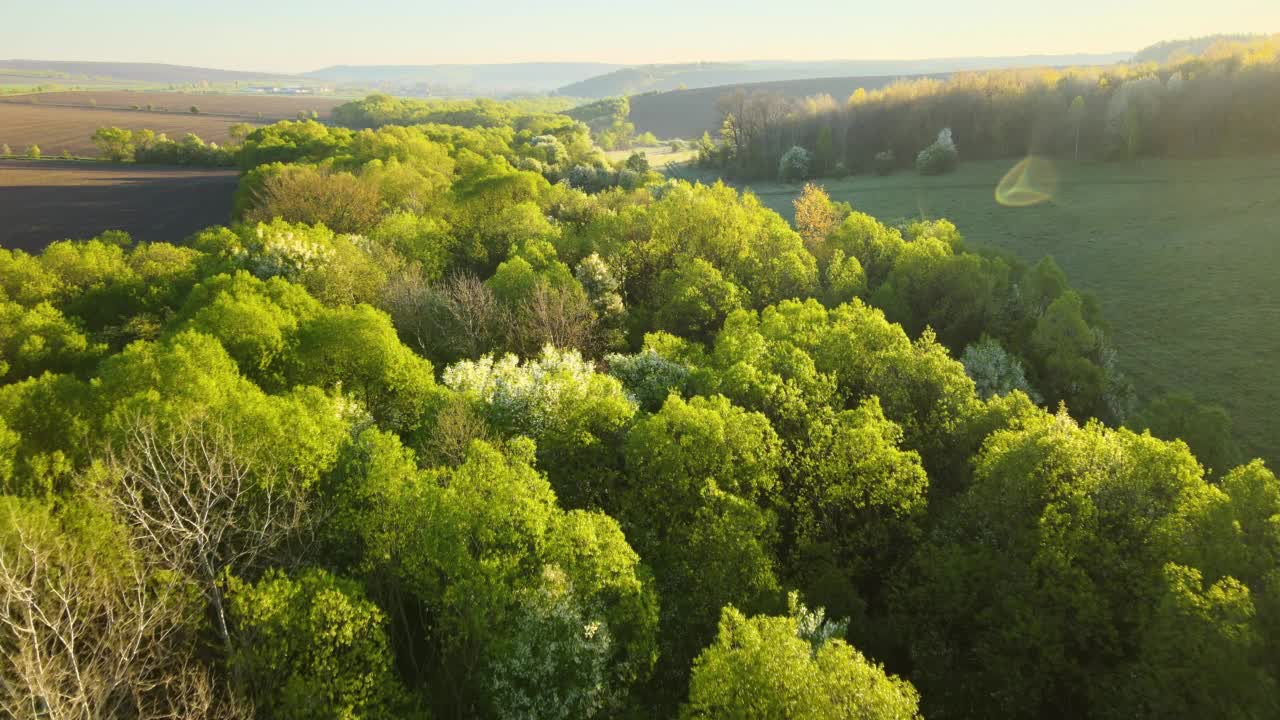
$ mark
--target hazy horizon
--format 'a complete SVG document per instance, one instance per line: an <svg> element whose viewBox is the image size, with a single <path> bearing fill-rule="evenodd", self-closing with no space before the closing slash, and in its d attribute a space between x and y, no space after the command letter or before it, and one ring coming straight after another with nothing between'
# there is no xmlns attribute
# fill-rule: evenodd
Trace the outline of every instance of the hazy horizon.
<svg viewBox="0 0 1280 720"><path fill-rule="evenodd" d="M367 0L356 14L340 13L336 0L287 0L270 4L231 0L218 4L216 14L185 6L174 9L159 0L124 0L106 7L77 0L52 0L11 9L11 28L56 28L57 33L25 32L8 39L2 53L7 59L159 63L290 75L336 65L498 64L520 62L605 63L627 65L694 62L896 60L957 57L1083 54L1131 52L1160 41L1220 33L1263 32L1280 29L1280 4L1261 0L1225 0L1210 7L1184 2L1166 3L1156 12L1146 2L1083 0L1053 12L1011 0L984 3L982 7L932 0L864 7L828 0L781 6L753 0L703 2L693 9L673 0L654 0L641 12L571 0L549 0L534 8L507 2L502 12L481 13L459 9L455 3ZM734 23L735 33L713 32L727 17Z"/></svg>

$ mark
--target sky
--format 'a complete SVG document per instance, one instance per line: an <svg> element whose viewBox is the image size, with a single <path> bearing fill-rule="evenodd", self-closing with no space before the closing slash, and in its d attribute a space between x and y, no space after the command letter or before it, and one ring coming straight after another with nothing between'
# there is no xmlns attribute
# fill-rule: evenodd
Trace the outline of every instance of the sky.
<svg viewBox="0 0 1280 720"><path fill-rule="evenodd" d="M1280 0L904 0L648 0L626 3L599 0L277 0L8 0L4 15L8 30L0 42L0 58L165 63L268 72L299 72L339 64L494 63L528 61L594 61L624 64L761 59L890 59L1130 51L1160 41L1223 32L1280 32Z"/></svg>

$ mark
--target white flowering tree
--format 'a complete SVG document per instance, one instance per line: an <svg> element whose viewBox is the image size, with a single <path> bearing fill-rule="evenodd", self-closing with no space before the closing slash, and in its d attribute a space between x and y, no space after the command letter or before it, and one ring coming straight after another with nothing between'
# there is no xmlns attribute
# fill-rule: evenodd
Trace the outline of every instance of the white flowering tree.
<svg viewBox="0 0 1280 720"><path fill-rule="evenodd" d="M1006 351L996 339L984 336L979 342L969 345L962 354L961 361L967 373L974 381L978 394L985 399L997 395L1004 395L1016 390L1022 391L1037 403L1041 402L1041 397L1030 385L1026 377L1024 368L1020 360Z"/></svg>
<svg viewBox="0 0 1280 720"><path fill-rule="evenodd" d="M523 435L536 441L539 466L545 469L562 503L569 507L605 507L621 470L615 449L638 408L617 379L600 373L575 350L563 350L547 345L540 355L523 363L514 355L459 362L445 369L443 384L478 403L495 430L508 436Z"/></svg>

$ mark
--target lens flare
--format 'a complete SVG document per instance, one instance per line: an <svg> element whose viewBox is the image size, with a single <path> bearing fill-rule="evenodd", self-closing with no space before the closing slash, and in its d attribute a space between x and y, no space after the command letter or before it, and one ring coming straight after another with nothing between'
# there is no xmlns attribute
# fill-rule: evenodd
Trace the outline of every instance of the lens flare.
<svg viewBox="0 0 1280 720"><path fill-rule="evenodd" d="M1006 173L997 186L994 194L996 202L1007 207L1027 207L1050 201L1057 189L1057 174L1051 160L1031 155L1020 161Z"/></svg>

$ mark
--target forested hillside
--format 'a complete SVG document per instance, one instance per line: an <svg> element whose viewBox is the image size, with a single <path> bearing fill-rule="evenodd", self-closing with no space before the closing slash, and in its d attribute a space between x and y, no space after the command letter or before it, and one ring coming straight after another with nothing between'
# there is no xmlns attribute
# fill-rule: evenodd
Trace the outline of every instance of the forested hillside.
<svg viewBox="0 0 1280 720"><path fill-rule="evenodd" d="M136 243L119 232L51 245L38 255L0 249L0 716L65 718L1068 718L1273 717L1280 713L1280 481L1260 461L1238 465L1218 444L1159 439L1118 427L1135 408L1108 339L1104 310L1047 259L1033 265L967 249L962 229L942 220L890 226L809 187L797 202L795 225L734 188L664 180L636 163L609 166L582 122L531 104L417 102L374 96L333 111L342 128L302 120L257 128L230 152L243 173L231 222L170 243ZM1173 403L1147 410L1173 422L1198 409Z"/></svg>
<svg viewBox="0 0 1280 720"><path fill-rule="evenodd" d="M719 147L706 147L704 164L725 169L737 177L776 177L782 155L793 147L801 147L813 156L811 176L908 167L943 129L949 129L962 156L971 159L1021 157L1030 154L1092 159L1130 159L1147 156L1180 157L1280 151L1280 130L1273 120L1280 110L1280 36L1215 41L1196 56L1174 51L1168 64L1140 63L1064 70L1030 69L955 74L946 80L926 78L902 81L879 89L858 90L845 99L819 95L800 102L775 93L739 91L724 95L719 106L723 124Z"/></svg>

